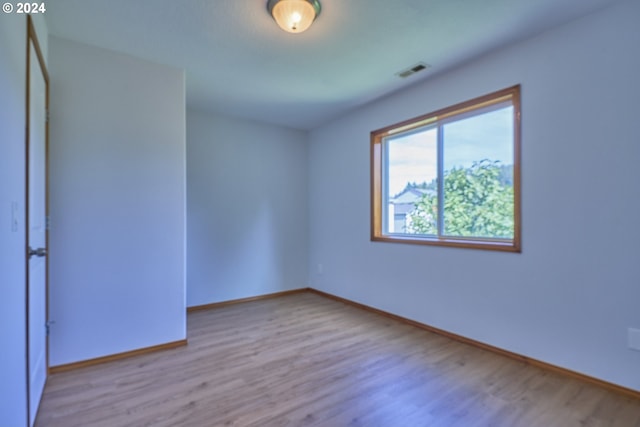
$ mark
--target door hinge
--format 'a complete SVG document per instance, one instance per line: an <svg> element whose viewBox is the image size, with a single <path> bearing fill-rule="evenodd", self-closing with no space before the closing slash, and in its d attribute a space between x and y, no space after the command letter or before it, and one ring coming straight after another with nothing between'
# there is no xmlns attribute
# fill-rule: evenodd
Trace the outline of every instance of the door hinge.
<svg viewBox="0 0 640 427"><path fill-rule="evenodd" d="M50 112L47 108L45 116L45 121L48 123L50 119Z"/></svg>
<svg viewBox="0 0 640 427"><path fill-rule="evenodd" d="M47 321L45 324L46 336L49 336L50 334L50 329L51 325L55 324L55 321Z"/></svg>

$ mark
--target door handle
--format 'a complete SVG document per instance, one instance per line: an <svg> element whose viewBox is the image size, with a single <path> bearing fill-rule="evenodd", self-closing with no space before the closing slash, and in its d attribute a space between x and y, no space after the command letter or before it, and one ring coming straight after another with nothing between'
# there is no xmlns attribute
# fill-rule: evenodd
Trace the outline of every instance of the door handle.
<svg viewBox="0 0 640 427"><path fill-rule="evenodd" d="M29 246L28 253L29 258L34 257L32 256L40 257L44 257L47 255L47 251L46 248L40 248L34 249L30 247Z"/></svg>

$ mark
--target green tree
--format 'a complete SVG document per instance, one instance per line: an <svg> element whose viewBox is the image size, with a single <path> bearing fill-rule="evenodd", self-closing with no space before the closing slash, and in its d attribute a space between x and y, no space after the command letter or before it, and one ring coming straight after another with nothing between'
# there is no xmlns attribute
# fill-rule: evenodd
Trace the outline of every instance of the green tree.
<svg viewBox="0 0 640 427"><path fill-rule="evenodd" d="M474 163L470 168L454 168L444 173L444 235L504 238L512 238L514 227L514 196L511 172L512 168L503 166L498 161L484 160ZM438 201L436 195L426 193L416 204L415 208L408 216L409 220L407 229L411 233L433 235L437 234Z"/></svg>

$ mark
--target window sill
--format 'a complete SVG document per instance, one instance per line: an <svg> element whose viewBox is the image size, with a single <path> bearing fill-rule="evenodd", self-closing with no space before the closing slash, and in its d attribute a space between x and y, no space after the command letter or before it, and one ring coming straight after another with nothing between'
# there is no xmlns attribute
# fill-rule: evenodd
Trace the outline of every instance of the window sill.
<svg viewBox="0 0 640 427"><path fill-rule="evenodd" d="M378 242L399 243L423 245L452 247L474 249L488 250L520 253L521 249L518 242L509 240L477 239L451 238L422 237L395 235L391 236L390 235L378 236L371 236L371 241Z"/></svg>

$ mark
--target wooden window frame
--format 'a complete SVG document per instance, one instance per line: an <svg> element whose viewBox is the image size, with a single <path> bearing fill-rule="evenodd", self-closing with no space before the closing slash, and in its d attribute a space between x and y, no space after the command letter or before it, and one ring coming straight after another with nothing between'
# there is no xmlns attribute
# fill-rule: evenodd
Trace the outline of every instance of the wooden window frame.
<svg viewBox="0 0 640 427"><path fill-rule="evenodd" d="M371 241L469 248L513 252L521 252L521 118L520 85L516 85L414 118L376 130L371 132L370 158L371 178ZM512 239L498 239L467 237L435 236L396 234L385 234L383 228L383 161L383 143L386 137L397 134L436 124L450 118L471 113L509 100L513 106L513 145L514 227L514 234Z"/></svg>

